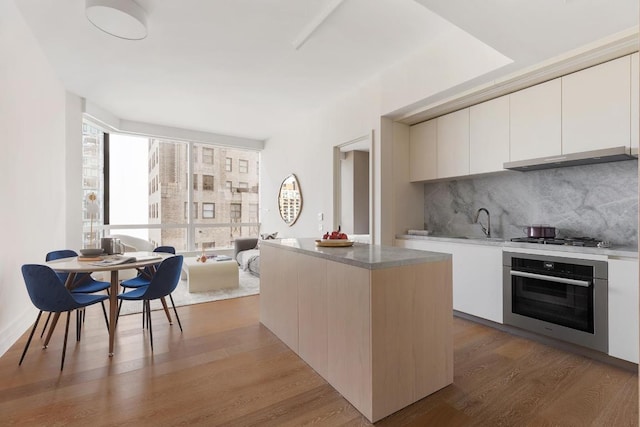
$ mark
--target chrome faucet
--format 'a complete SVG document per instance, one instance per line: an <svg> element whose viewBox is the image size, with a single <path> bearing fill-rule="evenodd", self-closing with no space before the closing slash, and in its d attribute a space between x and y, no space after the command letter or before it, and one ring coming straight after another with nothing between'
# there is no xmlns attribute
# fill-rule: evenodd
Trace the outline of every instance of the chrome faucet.
<svg viewBox="0 0 640 427"><path fill-rule="evenodd" d="M475 215L474 222L474 223L478 223L481 227L483 232L487 238L491 238L491 228L490 215L489 211L485 208L479 208ZM485 212L487 216L487 227L486 227L481 223L478 221L481 211Z"/></svg>

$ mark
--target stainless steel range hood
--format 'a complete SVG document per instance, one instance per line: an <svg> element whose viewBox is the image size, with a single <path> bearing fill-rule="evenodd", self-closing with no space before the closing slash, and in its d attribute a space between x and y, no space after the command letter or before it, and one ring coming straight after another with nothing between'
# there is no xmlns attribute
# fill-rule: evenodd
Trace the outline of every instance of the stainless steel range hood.
<svg viewBox="0 0 640 427"><path fill-rule="evenodd" d="M507 162L502 166L506 169L521 171L529 171L554 168L610 162L637 159L637 153L632 154L630 147L618 147L577 153L527 160Z"/></svg>

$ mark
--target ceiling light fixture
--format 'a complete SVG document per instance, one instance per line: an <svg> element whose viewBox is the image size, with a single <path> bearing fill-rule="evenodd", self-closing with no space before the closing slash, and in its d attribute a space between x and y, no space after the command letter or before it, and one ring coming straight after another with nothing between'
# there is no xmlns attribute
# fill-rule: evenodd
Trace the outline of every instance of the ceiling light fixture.
<svg viewBox="0 0 640 427"><path fill-rule="evenodd" d="M88 19L94 26L108 34L122 39L133 40L139 40L143 39L147 36L146 17L144 10L133 0L86 0L86 15Z"/></svg>

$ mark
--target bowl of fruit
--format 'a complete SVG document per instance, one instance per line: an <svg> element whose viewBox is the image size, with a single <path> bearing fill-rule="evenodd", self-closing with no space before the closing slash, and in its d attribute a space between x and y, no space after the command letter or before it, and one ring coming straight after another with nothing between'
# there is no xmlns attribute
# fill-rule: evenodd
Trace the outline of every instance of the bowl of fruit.
<svg viewBox="0 0 640 427"><path fill-rule="evenodd" d="M323 235L321 239L315 241L316 246L325 247L347 247L353 245L354 241L349 239L346 233L341 232L339 225L338 230L330 232L332 233L327 232Z"/></svg>

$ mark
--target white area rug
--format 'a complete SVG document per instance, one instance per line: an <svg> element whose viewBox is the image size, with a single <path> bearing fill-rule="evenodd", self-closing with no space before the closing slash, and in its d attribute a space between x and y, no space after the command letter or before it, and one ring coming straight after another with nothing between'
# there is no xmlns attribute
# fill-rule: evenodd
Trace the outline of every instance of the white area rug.
<svg viewBox="0 0 640 427"><path fill-rule="evenodd" d="M181 306L206 302L240 297L259 294L259 278L240 269L239 274L239 288L226 289L203 292L193 293L187 292L187 284L186 280L181 280L176 289L172 294L176 307ZM124 301L120 313L122 315L141 312L142 308L142 302L138 301ZM163 309L160 300L156 300L151 302L151 309L156 310ZM172 312L171 304L168 298L167 303Z"/></svg>

